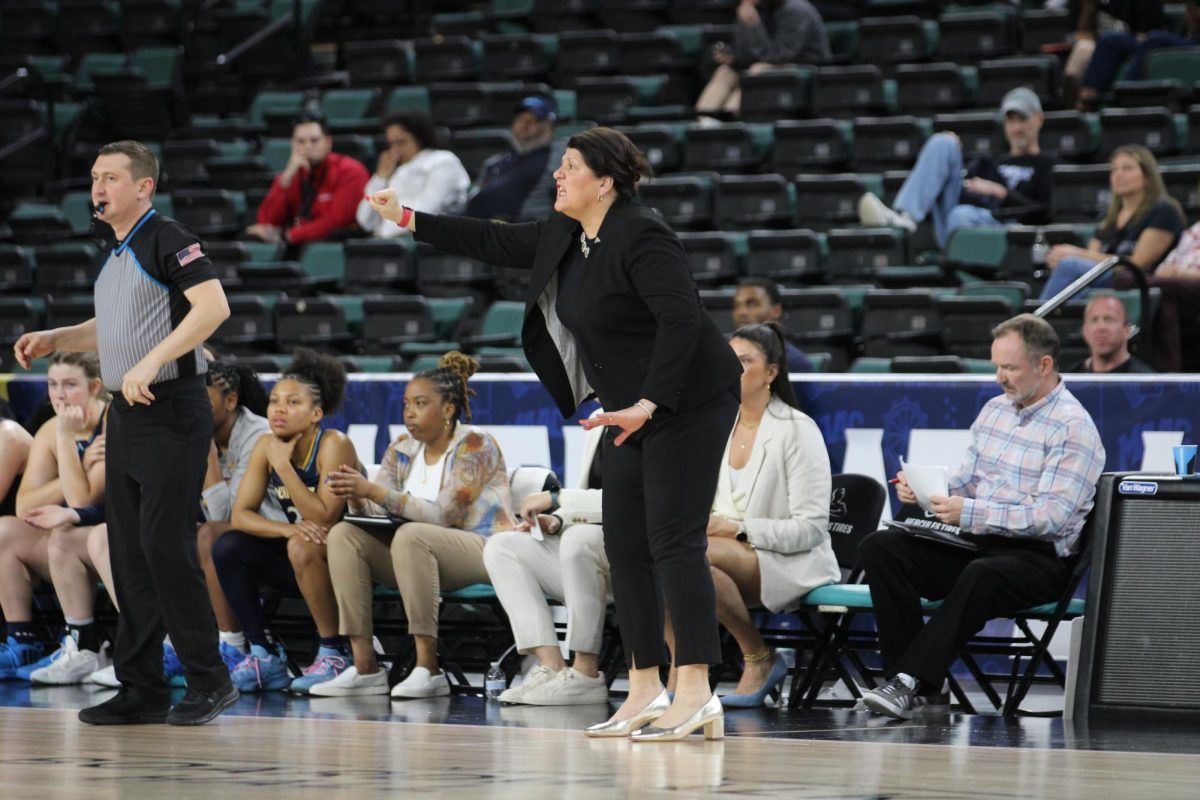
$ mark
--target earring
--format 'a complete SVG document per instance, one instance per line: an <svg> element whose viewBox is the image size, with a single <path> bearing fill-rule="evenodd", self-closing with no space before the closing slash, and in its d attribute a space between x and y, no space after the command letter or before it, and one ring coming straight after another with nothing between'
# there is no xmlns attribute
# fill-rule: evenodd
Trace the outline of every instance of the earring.
<svg viewBox="0 0 1200 800"><path fill-rule="evenodd" d="M597 202L601 202L603 199L603 193L598 193L597 196Z"/></svg>

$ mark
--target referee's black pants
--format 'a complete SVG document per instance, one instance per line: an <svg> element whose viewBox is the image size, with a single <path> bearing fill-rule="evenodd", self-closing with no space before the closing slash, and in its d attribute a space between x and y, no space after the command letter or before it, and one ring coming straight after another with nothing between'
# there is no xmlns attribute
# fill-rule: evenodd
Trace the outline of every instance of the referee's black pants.
<svg viewBox="0 0 1200 800"><path fill-rule="evenodd" d="M197 513L213 431L212 409L201 377L188 377L152 384L151 389L156 398L149 406L128 404L119 394L114 397L106 438L106 512L114 587L120 608L115 663L117 677L125 687L147 690L165 690L162 642L168 633L186 673L189 689L214 690L229 685L229 673L219 655L216 623L196 556Z"/></svg>
<svg viewBox="0 0 1200 800"><path fill-rule="evenodd" d="M611 567L611 584L625 651L636 669L657 666L665 662L663 599L671 617L676 638L675 661L677 665L720 663L721 656L714 589L707 559L707 528L718 479L721 459L738 410L738 388L733 386L702 406L680 413L662 414L619 447L605 441L603 468L603 528L606 553ZM604 435L613 438L619 429L609 428Z"/></svg>
<svg viewBox="0 0 1200 800"><path fill-rule="evenodd" d="M996 536L963 534L981 547L978 553L921 539L900 531L882 530L864 539L860 552L872 598L882 658L889 678L900 672L922 680L929 688L940 689L958 652L990 619L1008 616L1023 609L1057 600L1070 574L1066 563L1048 542ZM920 598L944 601L924 624Z"/></svg>

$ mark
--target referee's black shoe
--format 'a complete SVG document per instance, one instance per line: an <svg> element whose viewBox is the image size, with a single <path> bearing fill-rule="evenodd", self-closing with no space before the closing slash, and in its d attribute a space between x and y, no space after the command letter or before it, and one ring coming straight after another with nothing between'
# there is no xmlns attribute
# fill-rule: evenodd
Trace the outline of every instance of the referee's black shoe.
<svg viewBox="0 0 1200 800"><path fill-rule="evenodd" d="M82 709L77 716L81 722L93 725L161 724L167 721L170 707L169 691L141 690L123 687L114 697L98 705Z"/></svg>
<svg viewBox="0 0 1200 800"><path fill-rule="evenodd" d="M226 683L224 686L210 690L197 690L189 689L183 699L170 709L165 721L172 725L202 725L215 719L221 712L234 704L239 699L239 691L230 683Z"/></svg>

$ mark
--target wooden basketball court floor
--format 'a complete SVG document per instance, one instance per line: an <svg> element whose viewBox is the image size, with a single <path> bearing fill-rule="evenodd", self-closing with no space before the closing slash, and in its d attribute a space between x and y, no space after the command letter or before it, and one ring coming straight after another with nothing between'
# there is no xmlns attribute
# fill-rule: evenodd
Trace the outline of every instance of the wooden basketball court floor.
<svg viewBox="0 0 1200 800"><path fill-rule="evenodd" d="M1159 725L1088 727L1038 717L1018 720L951 714L918 722L894 723L846 709L791 713L763 709L729 712L725 741L652 744L586 739L579 729L608 715L605 706L558 708L501 707L470 696L391 703L388 698L304 699L274 694L243 697L227 715L204 727L138 726L96 729L77 722L76 710L109 695L74 687L42 688L0 683L0 796L7 798L168 798L172 800L353 797L540 798L776 797L797 798L1200 798L1200 730Z"/></svg>

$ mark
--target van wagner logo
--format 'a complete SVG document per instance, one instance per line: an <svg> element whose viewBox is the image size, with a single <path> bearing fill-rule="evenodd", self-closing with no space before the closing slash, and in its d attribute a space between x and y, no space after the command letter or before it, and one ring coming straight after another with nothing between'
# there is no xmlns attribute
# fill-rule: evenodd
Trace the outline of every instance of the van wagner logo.
<svg viewBox="0 0 1200 800"><path fill-rule="evenodd" d="M1153 481L1145 481L1123 480L1118 487L1118 491L1124 495L1143 495L1147 496L1156 494L1158 490L1158 483Z"/></svg>

